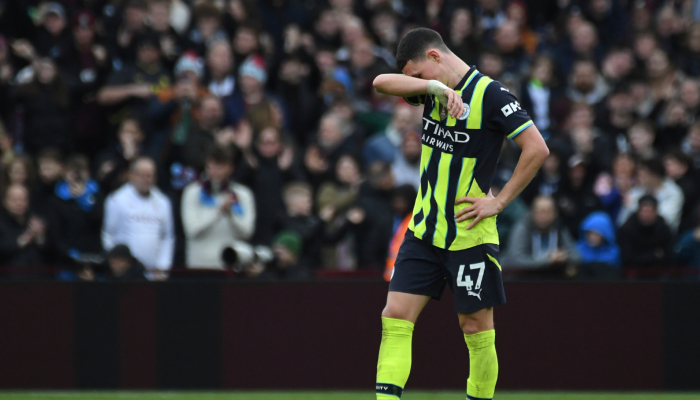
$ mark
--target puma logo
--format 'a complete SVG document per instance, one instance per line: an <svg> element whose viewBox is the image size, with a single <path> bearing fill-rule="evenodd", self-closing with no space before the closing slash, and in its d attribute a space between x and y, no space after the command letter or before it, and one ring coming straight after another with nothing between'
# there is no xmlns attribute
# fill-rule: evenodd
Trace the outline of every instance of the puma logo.
<svg viewBox="0 0 700 400"><path fill-rule="evenodd" d="M474 291L468 291L468 296L474 296L478 298L481 302L480 292L481 294L482 288L481 290L480 288L478 293Z"/></svg>

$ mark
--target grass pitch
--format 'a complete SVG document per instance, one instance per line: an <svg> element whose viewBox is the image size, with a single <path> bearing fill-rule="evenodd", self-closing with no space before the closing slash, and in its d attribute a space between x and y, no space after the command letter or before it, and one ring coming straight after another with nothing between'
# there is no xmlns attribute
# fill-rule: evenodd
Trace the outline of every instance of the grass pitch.
<svg viewBox="0 0 700 400"><path fill-rule="evenodd" d="M191 392L173 391L163 392L149 391L143 392L121 391L77 392L37 391L35 392L0 392L0 400L66 400L70 399L81 400L123 400L128 399L151 400L300 400L375 400L373 393L356 392ZM530 392L501 392L496 395L496 400L692 400L700 400L700 393L582 393L546 392L542 393ZM466 397L464 392L429 392L411 391L402 396L402 400L453 400L462 399Z"/></svg>

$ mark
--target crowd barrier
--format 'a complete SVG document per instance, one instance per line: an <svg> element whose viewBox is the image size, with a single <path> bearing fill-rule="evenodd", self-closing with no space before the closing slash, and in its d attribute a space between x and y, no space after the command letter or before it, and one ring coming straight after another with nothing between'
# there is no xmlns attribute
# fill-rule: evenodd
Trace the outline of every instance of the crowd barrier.
<svg viewBox="0 0 700 400"><path fill-rule="evenodd" d="M110 388L131 389L360 389L373 390L381 327L380 314L386 298L387 283L379 282L244 283L238 282L182 282L152 283L66 283L62 282L0 283L0 389L50 389ZM496 337L500 364L499 389L604 390L700 390L700 283L547 283L506 283L507 305L496 308ZM468 371L468 353L453 309L452 294L447 290L442 301L430 303L418 321L414 336L414 359L409 388L440 389L463 389Z"/></svg>

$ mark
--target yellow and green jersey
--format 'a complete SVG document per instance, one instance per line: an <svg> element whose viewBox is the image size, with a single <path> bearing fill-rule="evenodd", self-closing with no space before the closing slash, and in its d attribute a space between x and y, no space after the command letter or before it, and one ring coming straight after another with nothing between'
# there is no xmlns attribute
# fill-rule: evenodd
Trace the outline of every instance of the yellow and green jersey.
<svg viewBox="0 0 700 400"><path fill-rule="evenodd" d="M456 119L449 116L445 108L435 96L425 95L405 99L412 105L424 104L422 135L421 182L409 228L415 236L437 247L450 250L462 250L486 243L499 244L495 216L483 220L470 230L465 229L471 221L457 222L453 216L461 209L468 207L469 203L454 205L457 199L467 196L478 198L488 194L496 168L504 138L512 139L533 123L529 116L520 106L517 100L504 85L482 74L473 66L454 90L461 95L465 106L464 113Z"/></svg>

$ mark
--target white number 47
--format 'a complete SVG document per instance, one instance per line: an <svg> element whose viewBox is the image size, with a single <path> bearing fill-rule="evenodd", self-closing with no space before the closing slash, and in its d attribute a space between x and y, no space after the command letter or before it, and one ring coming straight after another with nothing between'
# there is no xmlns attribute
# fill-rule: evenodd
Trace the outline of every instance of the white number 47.
<svg viewBox="0 0 700 400"><path fill-rule="evenodd" d="M464 274L465 265L460 265L460 266L457 278L457 286L462 287L466 287L466 290L472 290L473 282L469 274ZM475 290L480 290L485 268L485 262L482 262L474 264L470 264L470 270L478 269L479 273L477 278Z"/></svg>

